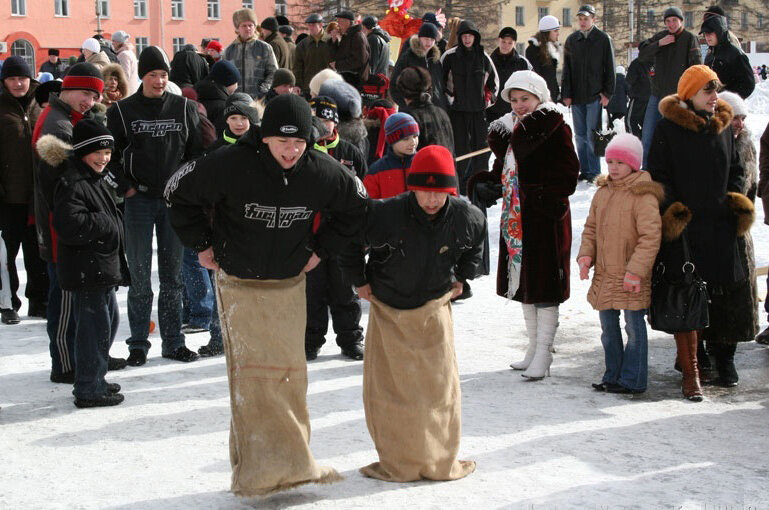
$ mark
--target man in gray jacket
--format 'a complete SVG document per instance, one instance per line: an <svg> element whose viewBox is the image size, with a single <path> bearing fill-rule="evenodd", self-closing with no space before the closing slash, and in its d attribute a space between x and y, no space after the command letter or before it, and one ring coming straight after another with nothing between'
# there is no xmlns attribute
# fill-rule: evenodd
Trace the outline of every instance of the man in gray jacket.
<svg viewBox="0 0 769 510"><path fill-rule="evenodd" d="M666 29L657 33L652 37L640 43L639 48L639 58L653 66L654 72L651 82L651 95L648 101L642 131L642 139L644 152L643 165L646 169L647 156L656 124L661 118L658 108L659 100L668 95L676 93L678 81L683 72L691 66L701 64L702 62L697 36L683 28L683 13L679 7L670 7L663 14Z"/></svg>
<svg viewBox="0 0 769 510"><path fill-rule="evenodd" d="M238 84L238 90L246 93L256 99L262 98L271 88L274 74L277 69L277 62L272 47L268 44L256 38L257 19L253 9L245 8L233 12L233 23L238 34L237 38L225 49L223 58L233 63L240 72L241 78Z"/></svg>

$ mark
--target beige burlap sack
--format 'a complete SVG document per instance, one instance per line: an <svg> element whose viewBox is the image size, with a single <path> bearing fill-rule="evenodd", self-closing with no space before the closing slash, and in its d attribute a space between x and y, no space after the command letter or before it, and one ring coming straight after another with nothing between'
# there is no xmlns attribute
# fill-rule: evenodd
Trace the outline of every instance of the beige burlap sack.
<svg viewBox="0 0 769 510"><path fill-rule="evenodd" d="M329 483L342 479L335 470L317 465L309 448L310 424L306 400L308 382L304 346L306 315L305 274L285 280L251 280L234 277L219 271L217 275L217 297L226 357L231 401L230 458L233 472L231 489L236 495L248 497L265 495L307 483Z"/></svg>
<svg viewBox="0 0 769 510"><path fill-rule="evenodd" d="M365 346L363 396L367 425L379 455L379 461L364 467L360 471L367 476L393 482L403 482L423 479L440 480L452 480L462 478L475 470L475 461L457 461L461 430L461 393L454 344L452 312L449 293L440 298L430 301L418 309L400 310L393 308L372 297Z"/></svg>

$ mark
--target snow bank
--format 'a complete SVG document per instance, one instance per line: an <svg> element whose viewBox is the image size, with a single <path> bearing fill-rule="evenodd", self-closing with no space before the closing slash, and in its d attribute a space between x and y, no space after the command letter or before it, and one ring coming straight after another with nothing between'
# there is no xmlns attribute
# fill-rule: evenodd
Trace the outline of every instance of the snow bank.
<svg viewBox="0 0 769 510"><path fill-rule="evenodd" d="M753 93L748 97L746 101L748 109L751 114L769 114L769 80L765 80L757 84Z"/></svg>

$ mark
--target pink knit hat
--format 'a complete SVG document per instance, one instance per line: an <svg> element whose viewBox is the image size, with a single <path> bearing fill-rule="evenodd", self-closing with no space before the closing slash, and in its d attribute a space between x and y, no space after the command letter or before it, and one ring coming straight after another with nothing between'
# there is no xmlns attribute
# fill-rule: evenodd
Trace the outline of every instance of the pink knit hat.
<svg viewBox="0 0 769 510"><path fill-rule="evenodd" d="M641 141L632 134L624 133L615 136L608 144L605 151L605 156L606 160L615 159L620 161L629 165L633 171L639 171L642 165L643 151L643 147Z"/></svg>

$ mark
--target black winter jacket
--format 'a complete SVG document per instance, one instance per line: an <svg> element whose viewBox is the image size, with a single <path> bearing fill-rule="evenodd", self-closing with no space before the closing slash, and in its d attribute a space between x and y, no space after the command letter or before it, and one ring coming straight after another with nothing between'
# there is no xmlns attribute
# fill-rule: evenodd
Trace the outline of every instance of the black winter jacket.
<svg viewBox="0 0 769 510"><path fill-rule="evenodd" d="M697 36L686 30L682 29L675 37L675 43L660 47L658 41L670 34L667 30L660 31L652 37L640 43L639 48L639 58L653 64L655 72L652 82L652 94L660 99L677 91L677 85L681 75L689 66L701 64L702 60Z"/></svg>
<svg viewBox="0 0 769 510"><path fill-rule="evenodd" d="M174 55L170 68L169 79L181 88L188 86L193 86L199 81L208 75L208 65L204 58L193 49L183 49Z"/></svg>
<svg viewBox="0 0 769 510"><path fill-rule="evenodd" d="M630 64L628 68L625 82L628 96L632 99L637 99L644 100L648 99L651 94L651 82L649 74L650 70L649 64L639 58L635 58Z"/></svg>
<svg viewBox="0 0 769 510"><path fill-rule="evenodd" d="M370 74L382 74L387 76L389 67L390 53L390 38L389 34L377 26L368 34L367 39L370 51L369 63L370 69Z"/></svg>
<svg viewBox="0 0 769 510"><path fill-rule="evenodd" d="M365 187L329 156L309 148L289 172L282 169L262 142L258 130L252 130L233 145L222 147L202 158L182 166L169 181L166 190L166 198L169 204L171 223L183 244L199 252L212 246L216 260L225 273L247 279L286 279L299 274L313 252L324 260L344 249L363 227L367 204ZM313 219L317 212L323 212L324 221L317 233L313 233ZM209 221L206 211L213 209L213 222Z"/></svg>
<svg viewBox="0 0 769 510"><path fill-rule="evenodd" d="M578 30L569 35L565 43L561 93L562 98L570 98L573 104L587 104L599 99L599 94L603 94L610 99L614 92L615 84L615 72L614 51L611 39L607 34L594 26L586 37Z"/></svg>
<svg viewBox="0 0 769 510"><path fill-rule="evenodd" d="M209 76L196 83L194 88L198 95L198 100L206 109L208 119L213 123L216 129L217 136L226 125L223 115L226 100L228 96L227 92L223 86L215 82Z"/></svg>
<svg viewBox="0 0 769 510"><path fill-rule="evenodd" d="M429 145L440 145L448 148L450 152L454 153L454 143L453 132L450 120L446 111L436 106L427 98L426 102L418 100L412 102L401 111L411 115L415 120L419 126L420 131L417 150Z"/></svg>
<svg viewBox="0 0 769 510"><path fill-rule="evenodd" d="M753 70L747 56L740 48L731 43L728 34L723 37L719 36L719 44L714 47L710 47L703 63L715 71L726 90L736 93L745 99L752 93L755 87L755 80Z"/></svg>
<svg viewBox="0 0 769 510"><path fill-rule="evenodd" d="M465 20L460 23L458 33L470 31L475 35L473 46L469 49L460 44L446 51L441 57L441 63L443 67L443 81L445 88L445 92L450 98L450 110L465 112L482 112L493 103L501 87L495 67L489 56L485 53L483 47L480 43L480 34L472 23Z"/></svg>
<svg viewBox="0 0 769 510"><path fill-rule="evenodd" d="M55 185L54 193L53 224L58 234L57 276L62 289L71 291L83 289L105 288L128 284L128 269L125 254L125 241L121 216L103 178L104 174L97 174L82 161L71 156L64 164L66 168Z"/></svg>
<svg viewBox="0 0 769 510"><path fill-rule="evenodd" d="M430 74L432 82L432 103L447 110L448 102L444 93L443 78L443 68L440 60L441 54L437 46L433 46L427 54L421 48L418 37L415 35L410 38L408 43L395 64L390 80L390 94L392 98L402 110L407 106L397 87L397 81L402 71L408 67L420 67L426 69Z"/></svg>
<svg viewBox="0 0 769 510"><path fill-rule="evenodd" d="M551 97L551 101L556 102L560 100L560 90L557 79L557 68L560 57L560 43L548 42L548 57L545 63L542 62L540 50L540 42L535 38L530 38L525 53L525 57L532 66L532 70L546 80ZM503 86L505 82L501 82Z"/></svg>
<svg viewBox="0 0 769 510"><path fill-rule="evenodd" d="M317 145L323 145L326 149L326 153L344 166L350 174L361 180L364 178L368 170L367 162L360 149L351 143L339 137L336 145L330 148L326 147L323 142L316 143L316 149L323 153L323 150L317 149Z"/></svg>
<svg viewBox="0 0 769 510"><path fill-rule="evenodd" d="M615 90L606 108L608 113L623 116L627 114L628 106L628 97L626 85L626 78L625 74L617 73L615 77Z"/></svg>
<svg viewBox="0 0 769 510"><path fill-rule="evenodd" d="M487 122L491 122L511 111L510 103L502 99L501 93L505 83L514 72L522 70L529 70L531 67L529 62L514 49L509 54L505 55L501 54L498 47L491 53L490 57L498 74L499 86L495 103L486 110Z"/></svg>
<svg viewBox="0 0 769 510"><path fill-rule="evenodd" d="M165 92L161 98L148 98L143 95L141 85L136 93L114 104L107 112L107 124L115 139L115 148L109 168L116 178L119 192L124 193L130 186L157 199L163 196L163 190L168 179L181 164L203 155L199 116L196 104L183 97Z"/></svg>
<svg viewBox="0 0 769 510"><path fill-rule="evenodd" d="M33 175L34 157L34 149L31 142L34 127L41 110L34 98L34 94L38 84L35 80L30 80L29 90L25 96L19 99L15 98L7 89L4 84L0 85L0 134L0 203L17 204L29 204L33 203L34 181Z"/></svg>
<svg viewBox="0 0 769 510"><path fill-rule="evenodd" d="M449 291L453 282L474 279L482 257L483 241L487 234L487 221L479 209L459 198L449 196L446 204L432 220L420 207L413 191L383 200L372 200L366 221L365 244L370 247L368 264L364 263L364 253L360 246L353 245L339 257L339 263L356 288L369 283L375 296L387 305L400 309L412 309L417 308Z"/></svg>
<svg viewBox="0 0 769 510"><path fill-rule="evenodd" d="M353 73L359 77L362 83L368 79L369 73L369 62L370 48L366 37L362 32L361 26L356 24L350 27L337 43L331 42L333 57L335 64L335 70L340 73L347 72Z"/></svg>

